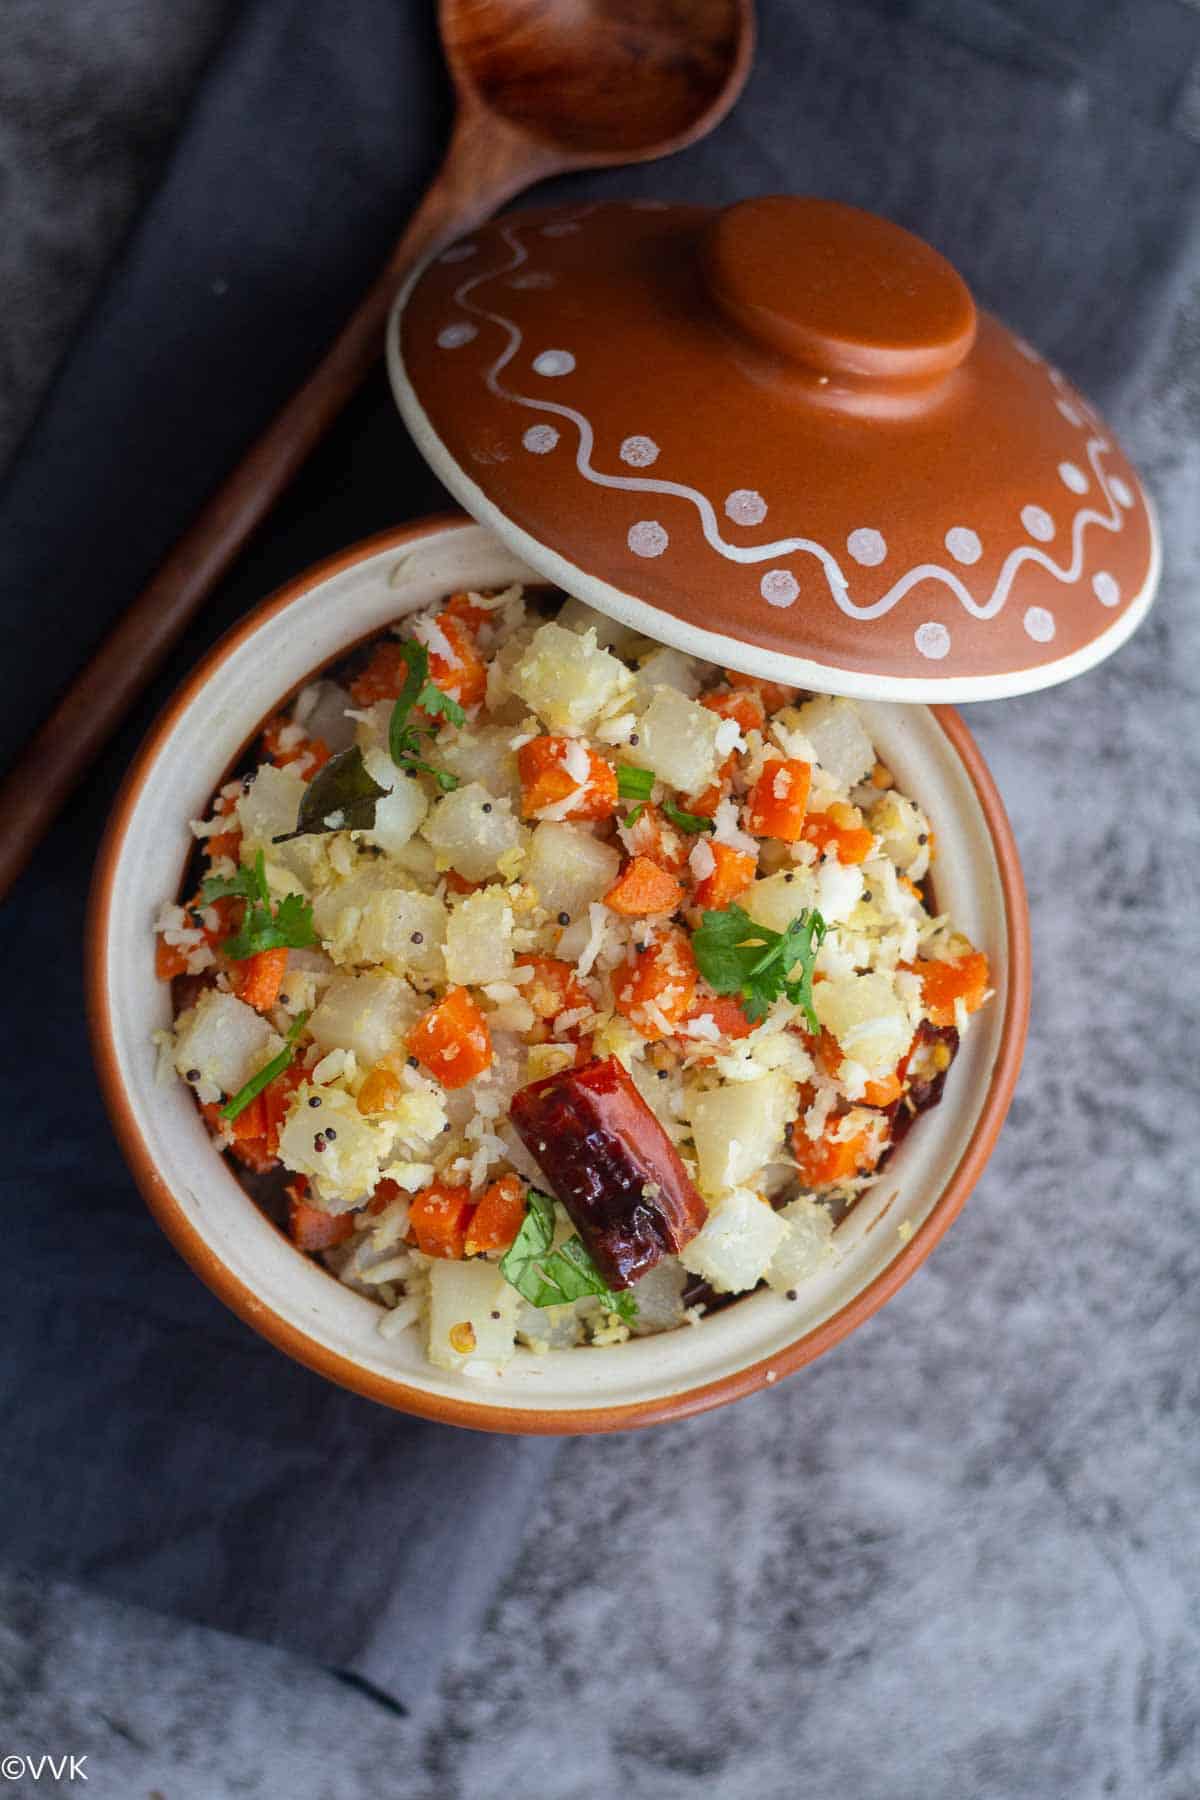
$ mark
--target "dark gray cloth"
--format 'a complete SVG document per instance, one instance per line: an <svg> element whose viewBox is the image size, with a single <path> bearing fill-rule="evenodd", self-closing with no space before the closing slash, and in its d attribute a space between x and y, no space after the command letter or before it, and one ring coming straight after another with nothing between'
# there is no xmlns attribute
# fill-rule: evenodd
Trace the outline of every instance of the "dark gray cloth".
<svg viewBox="0 0 1200 1800"><path fill-rule="evenodd" d="M196 1284L144 1215L107 1132L83 1046L78 960L90 859L115 783L157 701L221 627L314 556L440 502L377 379L346 417L67 814L4 913L10 1143L3 1174L9 1227L0 1527L8 1560L94 1581L109 1591L277 1642L353 1670L406 1701L418 1699L489 1598L547 1465L549 1446L495 1441L407 1422L333 1390L261 1344ZM213 66L170 168L0 495L0 605L8 686L1 747L11 751L259 423L299 379L381 258L433 164L445 121L445 92L424 0L257 0ZM664 164L565 183L564 191L716 199L779 189L818 191L878 209L920 230L953 258L977 292L1096 393L1117 404L1169 293L1200 195L1200 12L1178 0L1014 0L1006 6L961 0L767 0L758 64L743 105L711 140Z"/></svg>

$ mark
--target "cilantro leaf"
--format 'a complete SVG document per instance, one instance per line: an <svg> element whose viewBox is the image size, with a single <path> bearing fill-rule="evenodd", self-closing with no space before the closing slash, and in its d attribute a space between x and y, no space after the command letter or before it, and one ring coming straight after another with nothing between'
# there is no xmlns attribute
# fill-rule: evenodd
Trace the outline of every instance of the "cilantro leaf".
<svg viewBox="0 0 1200 1800"><path fill-rule="evenodd" d="M721 911L705 911L701 927L693 934L692 945L700 972L717 994L737 994L748 1019L758 1024L781 994L803 1010L812 1031L820 1029L813 1004L812 978L816 955L828 927L817 909L804 909L782 934L758 924L736 903Z"/></svg>
<svg viewBox="0 0 1200 1800"><path fill-rule="evenodd" d="M446 693L430 680L426 682L418 697L418 705L433 717L445 717L454 726L462 726L466 721L466 713L462 706L450 695Z"/></svg>
<svg viewBox="0 0 1200 1800"><path fill-rule="evenodd" d="M301 836L344 830L368 830L374 825L376 803L389 792L371 777L365 766L361 749L356 745L333 756L318 772L307 786L301 799L296 830L273 837L273 843L283 843Z"/></svg>
<svg viewBox="0 0 1200 1800"><path fill-rule="evenodd" d="M687 833L712 832L715 828L715 823L713 819L679 809L669 802L664 802L661 809L668 820L679 829Z"/></svg>
<svg viewBox="0 0 1200 1800"><path fill-rule="evenodd" d="M295 1056L297 1040L309 1016L307 1010L297 1017L288 1032L284 1048L249 1080L240 1090L221 1107L219 1117L230 1122L234 1121L265 1088L289 1067Z"/></svg>
<svg viewBox="0 0 1200 1800"><path fill-rule="evenodd" d="M539 1308L565 1304L591 1294L599 1298L604 1308L631 1324L638 1314L636 1302L630 1293L609 1291L578 1235L573 1236L556 1250L551 1249L555 1227L554 1202L549 1196L532 1187L528 1193L526 1216L514 1242L499 1264L502 1275L532 1305Z"/></svg>
<svg viewBox="0 0 1200 1800"><path fill-rule="evenodd" d="M644 802L649 799L654 783L654 774L652 770L625 764L617 764L618 793L621 798Z"/></svg>
<svg viewBox="0 0 1200 1800"><path fill-rule="evenodd" d="M316 942L311 905L298 893L289 893L272 913L270 890L266 878L264 852L259 851L253 865L242 866L233 877L210 877L201 885L201 901L206 904L223 897L242 897L247 903L239 932L221 942L221 950L233 960L244 960L264 950L275 948L304 948Z"/></svg>

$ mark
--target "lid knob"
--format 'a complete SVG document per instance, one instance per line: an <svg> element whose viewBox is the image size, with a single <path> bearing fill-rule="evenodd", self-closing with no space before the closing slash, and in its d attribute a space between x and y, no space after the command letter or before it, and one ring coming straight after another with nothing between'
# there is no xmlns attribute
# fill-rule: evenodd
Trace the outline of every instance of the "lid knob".
<svg viewBox="0 0 1200 1800"><path fill-rule="evenodd" d="M708 228L705 251L708 288L721 309L740 331L826 380L834 378L843 383L911 387L931 383L959 365L968 354L977 332L975 307L967 286L949 262L921 239L885 219L850 206L809 197L774 197L743 200L716 214Z"/></svg>

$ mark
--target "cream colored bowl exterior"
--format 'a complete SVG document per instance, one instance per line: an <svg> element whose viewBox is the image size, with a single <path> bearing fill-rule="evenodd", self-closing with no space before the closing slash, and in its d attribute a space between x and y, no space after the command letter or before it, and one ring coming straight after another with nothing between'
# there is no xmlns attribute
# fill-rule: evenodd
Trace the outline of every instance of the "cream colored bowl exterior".
<svg viewBox="0 0 1200 1800"><path fill-rule="evenodd" d="M607 1348L535 1355L523 1350L501 1376L472 1380L428 1365L415 1329L387 1341L378 1333L379 1310L299 1254L255 1206L213 1148L188 1091L179 1081L159 1082L151 1033L170 1021L169 991L154 975L152 927L162 900L174 897L191 843L187 821L205 814L211 795L263 718L319 667L390 620L458 588L492 587L531 575L500 542L476 524L436 521L399 546L371 547L332 574L313 571L285 605L273 601L212 654L188 703L151 736L118 807L98 874L92 944L93 1024L101 1073L124 1147L160 1220L203 1277L268 1336L321 1371L399 1407L485 1428L542 1431L611 1429L692 1411L775 1379L773 1359L806 1360L858 1321L838 1318L872 1292L863 1317L923 1258L922 1227L945 1228L930 1217L977 1136L999 1059L1018 1057L1025 1004L1009 1005L1011 927L996 846L973 782L935 714L923 706L859 703L881 756L937 823L937 900L992 959L997 999L972 1024L937 1110L923 1118L837 1236L840 1258L790 1303L770 1292L756 1293L694 1328ZM813 1339L811 1351L798 1358L797 1341Z"/></svg>

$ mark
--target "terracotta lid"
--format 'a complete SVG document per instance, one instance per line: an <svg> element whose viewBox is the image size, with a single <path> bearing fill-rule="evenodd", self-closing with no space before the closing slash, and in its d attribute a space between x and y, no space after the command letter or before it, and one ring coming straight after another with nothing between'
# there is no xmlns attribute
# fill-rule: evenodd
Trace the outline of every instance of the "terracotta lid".
<svg viewBox="0 0 1200 1800"><path fill-rule="evenodd" d="M935 250L897 226L851 207L809 198L760 198L722 209L610 202L507 216L454 246L417 276L394 316L388 350L399 406L419 446L452 493L535 567L602 611L700 656L826 691L899 700L983 699L1047 686L1096 664L1130 634L1152 600L1160 560L1153 512L1136 474L1105 423L1055 368L974 303L961 277Z"/></svg>

